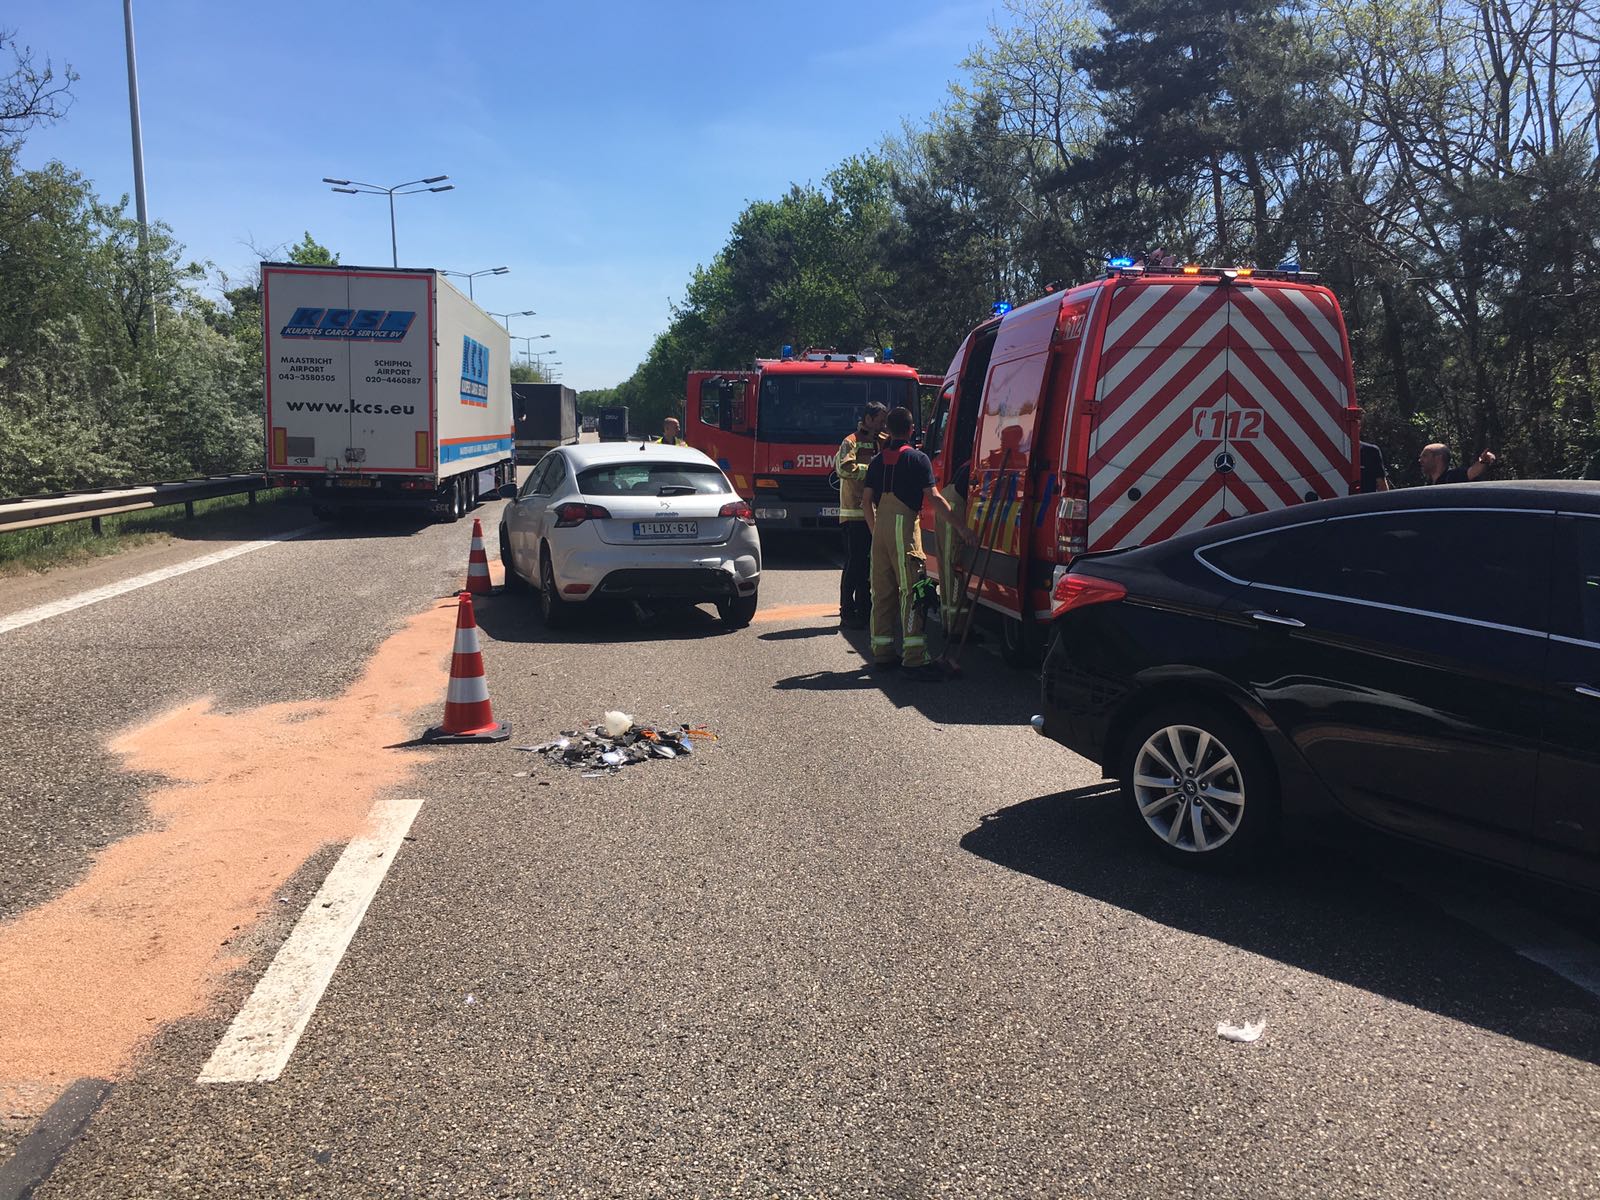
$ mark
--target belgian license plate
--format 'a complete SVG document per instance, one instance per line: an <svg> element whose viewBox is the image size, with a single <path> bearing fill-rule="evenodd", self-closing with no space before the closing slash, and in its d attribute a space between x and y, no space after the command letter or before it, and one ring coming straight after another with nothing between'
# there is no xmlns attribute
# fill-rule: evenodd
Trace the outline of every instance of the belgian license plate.
<svg viewBox="0 0 1600 1200"><path fill-rule="evenodd" d="M666 539L693 538L698 536L698 523L694 521L642 521L634 523L634 535L636 539Z"/></svg>
<svg viewBox="0 0 1600 1200"><path fill-rule="evenodd" d="M375 480L360 478L348 478L341 480L341 486L348 487L373 487L377 485Z"/></svg>
<svg viewBox="0 0 1600 1200"><path fill-rule="evenodd" d="M830 507L822 507L819 511L819 515L825 517L838 517L840 514L840 508L836 506Z"/></svg>

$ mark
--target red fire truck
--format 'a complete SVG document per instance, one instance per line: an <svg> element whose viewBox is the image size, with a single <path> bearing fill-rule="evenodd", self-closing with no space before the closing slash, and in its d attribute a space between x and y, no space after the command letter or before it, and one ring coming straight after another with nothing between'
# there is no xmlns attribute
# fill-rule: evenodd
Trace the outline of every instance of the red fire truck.
<svg viewBox="0 0 1600 1200"><path fill-rule="evenodd" d="M892 361L892 352L854 354L816 348L797 355L786 345L779 359L757 360L754 370L692 371L688 374L684 429L685 440L717 461L740 494L751 501L761 529L806 530L838 528L839 481L832 467L842 437L856 429L862 409L871 401L918 411L919 376L912 367Z"/></svg>
<svg viewBox="0 0 1600 1200"><path fill-rule="evenodd" d="M1026 662L1036 654L1055 581L1075 554L1150 543L1236 516L1346 494L1357 486L1359 442L1351 357L1342 315L1333 294L1291 262L1276 269L1137 266L1131 259L1114 259L1105 277L998 314L969 333L947 372L926 442L941 487L970 462L968 520L983 544L966 554L978 584L978 603L1001 614L1007 659ZM934 557L938 542L929 536L924 544Z"/></svg>

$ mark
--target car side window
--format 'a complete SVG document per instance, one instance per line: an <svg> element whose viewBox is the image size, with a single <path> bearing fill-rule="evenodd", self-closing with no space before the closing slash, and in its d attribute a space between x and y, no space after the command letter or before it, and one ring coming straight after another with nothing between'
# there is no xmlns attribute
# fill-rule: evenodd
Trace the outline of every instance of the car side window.
<svg viewBox="0 0 1600 1200"><path fill-rule="evenodd" d="M1332 519L1324 524L1313 558L1305 564L1302 589L1537 631L1548 630L1549 566L1555 520L1549 513L1468 510L1418 511Z"/></svg>
<svg viewBox="0 0 1600 1200"><path fill-rule="evenodd" d="M1322 526L1319 522L1244 537L1201 549L1198 553L1202 560L1232 578L1247 582L1274 586L1304 588L1307 564L1315 557L1317 536Z"/></svg>
<svg viewBox="0 0 1600 1200"><path fill-rule="evenodd" d="M552 453L545 465L545 471L536 488L535 494L545 496L554 494L564 482L566 472L564 460L560 454Z"/></svg>
<svg viewBox="0 0 1600 1200"><path fill-rule="evenodd" d="M549 467L551 456L547 456L538 463L523 482L518 492L518 499L525 499L532 495L537 494L537 489Z"/></svg>

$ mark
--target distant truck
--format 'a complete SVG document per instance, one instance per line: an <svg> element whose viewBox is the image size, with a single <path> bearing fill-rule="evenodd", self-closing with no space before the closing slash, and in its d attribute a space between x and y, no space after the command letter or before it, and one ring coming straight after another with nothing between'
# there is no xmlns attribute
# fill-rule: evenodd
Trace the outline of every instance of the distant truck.
<svg viewBox="0 0 1600 1200"><path fill-rule="evenodd" d="M626 441L629 433L628 409L624 406L610 406L600 410L598 422L599 441Z"/></svg>
<svg viewBox="0 0 1600 1200"><path fill-rule="evenodd" d="M515 429L515 458L518 463L535 463L550 449L578 440L577 392L573 389L559 384L543 383L512 383L512 394Z"/></svg>
<svg viewBox="0 0 1600 1200"><path fill-rule="evenodd" d="M264 343L266 462L274 484L309 489L315 514L325 518L353 509L424 508L453 521L515 476L508 333L435 270L307 266L271 263L262 265Z"/></svg>

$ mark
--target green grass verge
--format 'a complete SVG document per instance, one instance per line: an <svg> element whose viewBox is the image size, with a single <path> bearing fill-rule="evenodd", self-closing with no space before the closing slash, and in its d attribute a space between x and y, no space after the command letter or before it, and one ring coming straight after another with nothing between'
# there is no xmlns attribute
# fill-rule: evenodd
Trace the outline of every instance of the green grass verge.
<svg viewBox="0 0 1600 1200"><path fill-rule="evenodd" d="M96 536L89 519L0 534L0 576L38 572L115 553L137 546L178 536L205 534L237 524L251 511L247 494L195 501L195 518L187 518L182 504L162 508L102 517L102 533ZM255 512L280 505L294 496L290 488L258 491Z"/></svg>

